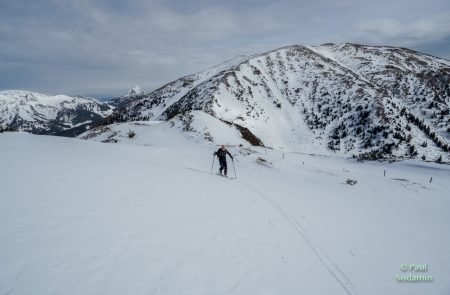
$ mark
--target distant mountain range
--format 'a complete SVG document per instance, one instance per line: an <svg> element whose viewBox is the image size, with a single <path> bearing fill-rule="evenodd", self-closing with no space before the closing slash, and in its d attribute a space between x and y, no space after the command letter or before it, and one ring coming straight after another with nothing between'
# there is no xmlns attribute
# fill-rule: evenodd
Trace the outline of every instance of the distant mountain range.
<svg viewBox="0 0 450 295"><path fill-rule="evenodd" d="M139 86L135 86L124 96L105 101L101 101L90 97L59 95L50 95L28 91L16 90L0 91L0 127L40 134L56 135L74 137L84 132L97 124L102 120L112 114L114 109L126 102L129 102L145 92Z"/></svg>
<svg viewBox="0 0 450 295"><path fill-rule="evenodd" d="M213 125L219 124L235 130L250 144L293 151L309 151L357 155L361 158L419 157L433 159L450 150L450 61L403 48L380 46L369 46L345 43L316 46L289 46L261 54L249 56L240 56L203 72L183 77L149 93L144 92L138 88L131 91L124 97L105 104L98 103L88 108L91 112L97 111L100 125L134 121L163 121L185 133L196 134L205 140L218 141ZM26 131L24 121L17 121L16 125ZM82 122L77 120L63 126L73 126ZM30 105L31 100L24 100L21 106ZM51 116L53 122L62 116ZM4 123L4 111L1 116Z"/></svg>

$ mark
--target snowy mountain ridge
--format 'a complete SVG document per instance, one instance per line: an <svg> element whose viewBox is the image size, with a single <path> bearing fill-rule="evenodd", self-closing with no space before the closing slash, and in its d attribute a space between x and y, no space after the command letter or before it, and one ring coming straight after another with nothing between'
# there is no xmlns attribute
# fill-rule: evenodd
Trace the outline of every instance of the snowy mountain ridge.
<svg viewBox="0 0 450 295"><path fill-rule="evenodd" d="M57 134L61 132L67 132L75 128L85 127L111 114L114 108L109 105L92 98L79 96L73 97L65 95L48 95L35 92L19 90L9 90L5 91L0 91L0 125L18 130L42 134ZM86 129L82 129L83 133Z"/></svg>
<svg viewBox="0 0 450 295"><path fill-rule="evenodd" d="M244 139L249 136L264 146L291 151L313 151L322 153L357 154L370 158L393 157L421 157L426 159L435 158L449 150L450 94L450 61L401 48L359 45L346 43L315 46L294 45L251 56L242 56L203 72L180 78L136 100L131 101L115 112L112 122L162 120L184 131L201 136L206 140L217 141L217 132L211 127L212 121L236 130Z"/></svg>

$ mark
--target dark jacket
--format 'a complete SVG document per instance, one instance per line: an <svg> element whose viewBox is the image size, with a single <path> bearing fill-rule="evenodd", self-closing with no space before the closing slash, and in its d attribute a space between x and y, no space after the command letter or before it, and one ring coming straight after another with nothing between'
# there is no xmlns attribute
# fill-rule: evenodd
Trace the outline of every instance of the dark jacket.
<svg viewBox="0 0 450 295"><path fill-rule="evenodd" d="M227 149L218 148L220 149L214 153L219 159L221 161L226 161L226 155L228 154L231 158L232 160L233 158L233 157L229 152Z"/></svg>

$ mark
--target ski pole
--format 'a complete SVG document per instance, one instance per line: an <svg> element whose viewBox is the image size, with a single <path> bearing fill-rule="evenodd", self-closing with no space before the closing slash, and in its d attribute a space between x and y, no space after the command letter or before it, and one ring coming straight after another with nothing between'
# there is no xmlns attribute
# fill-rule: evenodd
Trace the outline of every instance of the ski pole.
<svg viewBox="0 0 450 295"><path fill-rule="evenodd" d="M213 154L213 158L211 170L211 175L212 173L214 164L215 154Z"/></svg>
<svg viewBox="0 0 450 295"><path fill-rule="evenodd" d="M234 163L234 159L232 159L234 173L235 175L235 179L237 179L237 177Z"/></svg>

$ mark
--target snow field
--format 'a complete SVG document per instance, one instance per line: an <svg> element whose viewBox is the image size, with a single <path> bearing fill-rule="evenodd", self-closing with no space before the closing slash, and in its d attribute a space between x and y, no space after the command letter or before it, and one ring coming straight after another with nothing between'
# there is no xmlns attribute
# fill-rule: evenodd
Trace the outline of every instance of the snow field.
<svg viewBox="0 0 450 295"><path fill-rule="evenodd" d="M359 163L343 158L286 153L283 160L281 152L254 147L255 154L243 157L236 146L229 149L235 157L238 180L228 180L210 174L212 155L216 145L187 140L169 129L137 127L137 138L123 138L123 143L109 144L91 141L16 133L1 133L0 212L0 294L334 294L444 294L450 290L450 259L447 254L450 202L448 196L450 170L448 166L412 161L393 163ZM398 283L394 278L403 263L427 263L434 281L430 283ZM258 164L255 157L261 157L272 163L272 169ZM345 184L346 178L357 179L355 186ZM229 174L233 175L232 164L229 160Z"/></svg>

